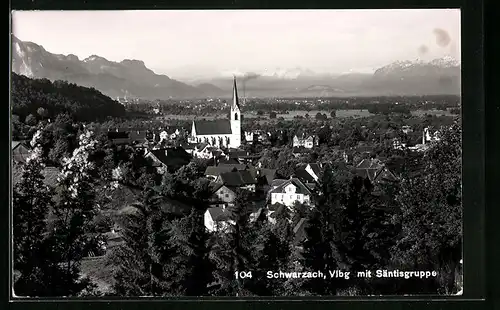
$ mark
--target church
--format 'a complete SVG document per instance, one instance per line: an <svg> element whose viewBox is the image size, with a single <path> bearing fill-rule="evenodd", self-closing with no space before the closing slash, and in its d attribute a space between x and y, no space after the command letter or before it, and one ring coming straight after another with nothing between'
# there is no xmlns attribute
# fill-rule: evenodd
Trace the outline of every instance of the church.
<svg viewBox="0 0 500 310"><path fill-rule="evenodd" d="M241 144L241 111L238 99L236 80L236 78L234 78L232 103L230 109L230 119L220 119L211 121L201 120L194 120L192 124L191 139L189 141L199 143L207 143L213 146L231 148L238 148Z"/></svg>

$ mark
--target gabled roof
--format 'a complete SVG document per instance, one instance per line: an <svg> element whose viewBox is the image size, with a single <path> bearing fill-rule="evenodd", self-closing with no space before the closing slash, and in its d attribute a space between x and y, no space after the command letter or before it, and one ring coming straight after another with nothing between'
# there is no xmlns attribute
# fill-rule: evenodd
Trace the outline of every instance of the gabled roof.
<svg viewBox="0 0 500 310"><path fill-rule="evenodd" d="M206 170L205 171L205 175L210 176L218 176L222 173L236 171L238 170L234 167L228 166L207 166Z"/></svg>
<svg viewBox="0 0 500 310"><path fill-rule="evenodd" d="M114 131L110 131L106 133L108 138L113 140L118 139L128 139L129 137L129 133L124 131L117 131L119 132Z"/></svg>
<svg viewBox="0 0 500 310"><path fill-rule="evenodd" d="M240 187L248 185L256 184L256 181L249 171L244 170L242 171L238 171L221 173L220 175L220 179L224 185L229 186L236 187Z"/></svg>
<svg viewBox="0 0 500 310"><path fill-rule="evenodd" d="M301 180L305 182L315 182L315 180L312 175L309 174L304 167L300 167L295 170L294 175Z"/></svg>
<svg viewBox="0 0 500 310"><path fill-rule="evenodd" d="M209 186L211 190L212 193L216 193L220 188L224 186L223 184L215 182L210 182Z"/></svg>
<svg viewBox="0 0 500 310"><path fill-rule="evenodd" d="M296 193L300 193L305 194L310 196L311 192L307 186L297 178L292 178L287 180L286 180L276 187L271 189L269 193L284 193L284 188L291 184L295 185L297 188Z"/></svg>
<svg viewBox="0 0 500 310"><path fill-rule="evenodd" d="M11 141L11 149L14 150L17 146L21 144L21 141Z"/></svg>
<svg viewBox="0 0 500 310"><path fill-rule="evenodd" d="M25 163L30 154L31 149L27 144L22 141L12 141L11 144L12 154L12 159L14 162L18 162Z"/></svg>
<svg viewBox="0 0 500 310"><path fill-rule="evenodd" d="M369 179L372 183L375 179L375 178L379 172L379 170L373 169L360 169L356 168L355 170L355 174L363 178Z"/></svg>
<svg viewBox="0 0 500 310"><path fill-rule="evenodd" d="M207 209L211 217L214 222L226 221L226 220L230 219L230 218L232 214L230 211L221 207L213 207Z"/></svg>
<svg viewBox="0 0 500 310"><path fill-rule="evenodd" d="M183 148L179 147L174 147L170 148L154 150L151 150L149 153L153 155L158 161L167 166L181 166L186 164L190 162L191 156Z"/></svg>
<svg viewBox="0 0 500 310"><path fill-rule="evenodd" d="M266 181L268 185L271 185L276 176L276 169L268 169L262 168L257 170L253 169L256 173L257 176L261 178L265 178Z"/></svg>
<svg viewBox="0 0 500 310"><path fill-rule="evenodd" d="M385 168L378 173L374 180L375 182L380 181L387 181L392 182L397 181L397 178L389 169Z"/></svg>
<svg viewBox="0 0 500 310"><path fill-rule="evenodd" d="M307 221L306 223L306 218L301 218L298 223L297 223L293 229L294 237L294 241L292 242L296 245L300 244L306 237L305 228Z"/></svg>
<svg viewBox="0 0 500 310"><path fill-rule="evenodd" d="M234 150L229 150L229 155L228 153L229 158L238 158L243 156L247 156L248 154L248 152L243 150L236 150L232 149Z"/></svg>
<svg viewBox="0 0 500 310"><path fill-rule="evenodd" d="M200 143L195 145L195 148L198 152L202 151L210 145L207 143Z"/></svg>
<svg viewBox="0 0 500 310"><path fill-rule="evenodd" d="M131 131L129 134L129 136L130 140L135 141L139 141L146 140L147 134L147 132L145 131Z"/></svg>
<svg viewBox="0 0 500 310"><path fill-rule="evenodd" d="M287 181L286 179L275 179L271 182L271 186L272 188L277 187L281 185Z"/></svg>
<svg viewBox="0 0 500 310"><path fill-rule="evenodd" d="M219 161L219 165L239 165L240 163L239 161L233 158L227 159L225 158L221 158Z"/></svg>
<svg viewBox="0 0 500 310"><path fill-rule="evenodd" d="M314 173L318 176L321 174L321 169L320 164L316 163L311 163L307 164L309 165Z"/></svg>
<svg viewBox="0 0 500 310"><path fill-rule="evenodd" d="M210 121L204 120L197 120L193 121L195 125L196 135L217 135L230 134L232 133L230 120L226 119L218 119Z"/></svg>
<svg viewBox="0 0 500 310"><path fill-rule="evenodd" d="M194 150L197 145L198 144L184 143L180 145L182 146L180 147L182 147L186 150Z"/></svg>
<svg viewBox="0 0 500 310"><path fill-rule="evenodd" d="M237 170L242 171L240 170L245 170L249 168L248 165L244 164L240 164L228 163L220 162L218 165L218 167L226 167L235 168Z"/></svg>
<svg viewBox="0 0 500 310"><path fill-rule="evenodd" d="M42 174L44 178L44 184L48 186L53 188L57 186L58 182L57 179L60 173L60 169L53 167L46 167L42 170ZM17 165L13 165L11 170L12 174L12 184L16 184L20 182L21 180L22 174L22 170L21 166Z"/></svg>
<svg viewBox="0 0 500 310"><path fill-rule="evenodd" d="M382 162L380 160L374 159L364 159L355 167L358 169L379 169L383 167L384 166Z"/></svg>

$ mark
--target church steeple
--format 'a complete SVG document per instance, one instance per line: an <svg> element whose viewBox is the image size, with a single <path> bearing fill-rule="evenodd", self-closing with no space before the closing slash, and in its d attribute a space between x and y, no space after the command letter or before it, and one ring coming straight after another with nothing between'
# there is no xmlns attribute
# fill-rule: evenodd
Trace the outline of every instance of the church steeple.
<svg viewBox="0 0 500 310"><path fill-rule="evenodd" d="M240 110L240 107L238 97L237 87L236 80L235 76L233 76L233 95L231 109L236 110Z"/></svg>
<svg viewBox="0 0 500 310"><path fill-rule="evenodd" d="M239 147L241 144L241 111L238 100L236 79L234 76L233 87L233 100L231 105L230 114L230 122L232 135L231 136L231 140L230 147Z"/></svg>

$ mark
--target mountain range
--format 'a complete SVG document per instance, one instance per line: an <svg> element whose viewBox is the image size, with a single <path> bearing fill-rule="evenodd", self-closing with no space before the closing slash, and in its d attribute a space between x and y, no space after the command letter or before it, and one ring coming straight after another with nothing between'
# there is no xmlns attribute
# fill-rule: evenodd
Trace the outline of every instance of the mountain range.
<svg viewBox="0 0 500 310"><path fill-rule="evenodd" d="M209 78L185 81L183 82L155 72L147 67L143 61L126 59L120 62L110 61L96 54L81 60L74 54L64 55L50 53L37 43L22 41L12 35L12 72L34 78L46 78L50 80L64 80L83 86L92 87L111 97L121 97L153 99L222 97L231 97L231 80L234 73L237 77L244 97L274 97L278 96L301 97L392 95L426 95L443 94L460 95L460 63L451 57L440 58L429 62L419 61L398 61L377 69L374 73L318 74L308 69L298 67L290 69L280 68L268 71L253 73L230 72Z"/></svg>

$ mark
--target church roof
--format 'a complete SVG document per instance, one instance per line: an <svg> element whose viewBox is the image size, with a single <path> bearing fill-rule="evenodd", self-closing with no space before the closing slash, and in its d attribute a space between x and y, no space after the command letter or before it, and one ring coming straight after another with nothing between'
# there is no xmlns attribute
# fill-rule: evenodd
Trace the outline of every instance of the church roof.
<svg viewBox="0 0 500 310"><path fill-rule="evenodd" d="M196 133L198 135L215 135L232 134L231 125L230 120L226 119L220 119L216 120L209 121L203 120L196 120L194 121Z"/></svg>
<svg viewBox="0 0 500 310"><path fill-rule="evenodd" d="M239 110L240 110L240 107L238 97L237 88L236 79L234 76L233 85L233 93L232 104L232 108L235 109L235 108Z"/></svg>

